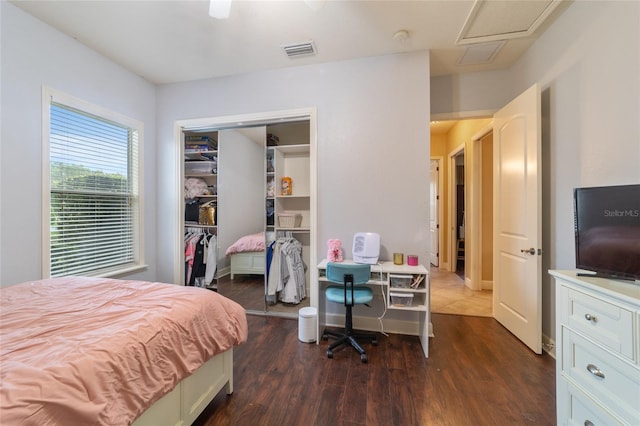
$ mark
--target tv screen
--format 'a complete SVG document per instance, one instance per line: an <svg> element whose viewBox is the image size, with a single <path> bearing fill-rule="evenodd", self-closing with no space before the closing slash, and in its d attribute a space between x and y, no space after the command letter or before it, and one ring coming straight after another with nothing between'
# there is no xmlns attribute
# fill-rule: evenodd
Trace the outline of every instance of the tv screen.
<svg viewBox="0 0 640 426"><path fill-rule="evenodd" d="M626 185L620 186L578 188L574 190L575 233L576 251L576 268L594 272L599 276L615 278L640 280L640 185Z"/></svg>

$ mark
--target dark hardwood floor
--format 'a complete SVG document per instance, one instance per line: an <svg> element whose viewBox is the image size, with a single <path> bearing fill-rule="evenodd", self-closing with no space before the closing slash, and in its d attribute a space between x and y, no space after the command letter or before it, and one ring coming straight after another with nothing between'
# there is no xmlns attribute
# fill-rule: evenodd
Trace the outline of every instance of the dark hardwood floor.
<svg viewBox="0 0 640 426"><path fill-rule="evenodd" d="M555 360L547 354L535 355L492 318L437 314L432 315L435 337L430 339L430 358L424 359L418 337L398 335L380 336L378 346L365 345L370 363L362 365L358 354L351 348L335 351L333 360L326 357L327 341L318 345L299 342L297 338L297 320L249 316L249 341L234 350L234 395L219 394L195 423L199 426L228 425L399 425L555 425Z"/></svg>
<svg viewBox="0 0 640 426"><path fill-rule="evenodd" d="M219 279L218 284L219 293L238 303L247 310L258 312L265 312L265 307L268 312L288 315L294 318L298 318L298 313L301 308L309 306L310 298L308 297L303 300L298 304L293 304L283 303L279 301L273 305L265 306L264 276L259 275L237 274L233 280L227 275ZM309 288L307 288L307 294L309 294Z"/></svg>

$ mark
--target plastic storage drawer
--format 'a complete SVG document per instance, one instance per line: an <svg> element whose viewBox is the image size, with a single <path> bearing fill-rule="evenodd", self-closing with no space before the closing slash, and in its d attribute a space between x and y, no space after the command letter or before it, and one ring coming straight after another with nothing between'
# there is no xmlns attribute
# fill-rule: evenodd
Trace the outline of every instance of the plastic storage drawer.
<svg viewBox="0 0 640 426"><path fill-rule="evenodd" d="M410 293L391 292L389 293L391 300L391 305L397 307L408 307L412 306L414 294Z"/></svg>

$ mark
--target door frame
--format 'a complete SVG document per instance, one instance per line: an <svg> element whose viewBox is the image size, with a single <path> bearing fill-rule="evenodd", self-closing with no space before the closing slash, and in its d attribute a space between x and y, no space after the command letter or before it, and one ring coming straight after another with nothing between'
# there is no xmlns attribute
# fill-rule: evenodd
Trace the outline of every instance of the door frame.
<svg viewBox="0 0 640 426"><path fill-rule="evenodd" d="M449 265L448 272L455 272L457 264L457 216L456 185L456 162L455 158L462 153L464 156L466 143L462 143L447 155L449 159L448 176L448 224L449 230L448 237ZM466 262L466 252L465 254L465 264ZM466 161L466 154L465 156L465 163ZM466 274L466 267L465 269L465 276Z"/></svg>
<svg viewBox="0 0 640 426"><path fill-rule="evenodd" d="M482 155L483 151L482 140L488 135L493 132L493 120L471 137L472 150L471 155L471 176L467 181L469 189L466 196L468 203L466 210L467 214L465 234L465 248L470 249L465 251L465 262L468 255L470 259L470 270L468 276L468 287L473 290L483 290L482 248L483 238L493 238L493 235L485 236L482 232L482 224L484 220L489 220L493 221L493 218L482 218L483 192L482 176L483 174L483 166ZM467 172L465 168L465 177Z"/></svg>
<svg viewBox="0 0 640 426"><path fill-rule="evenodd" d="M438 189L437 210L438 242L438 268L448 269L448 266L445 262L443 265L443 244L444 240L443 233L443 229L442 225L444 216L444 209L442 195L444 188L444 177L443 168L444 160L442 156L431 156L429 161L436 161L438 165Z"/></svg>

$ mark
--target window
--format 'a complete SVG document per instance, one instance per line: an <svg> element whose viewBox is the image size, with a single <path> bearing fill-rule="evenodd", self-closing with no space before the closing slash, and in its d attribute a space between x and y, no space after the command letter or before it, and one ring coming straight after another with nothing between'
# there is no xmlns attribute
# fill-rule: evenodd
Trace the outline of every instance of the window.
<svg viewBox="0 0 640 426"><path fill-rule="evenodd" d="M141 245L140 220L142 209L140 195L140 150L142 142L142 124L62 94L45 89L44 103L45 125L44 138L45 152L48 157L48 168L44 174L47 203L43 203L47 211L43 234L49 238L44 241L44 274L51 277L71 275L107 276L139 268L143 263Z"/></svg>

